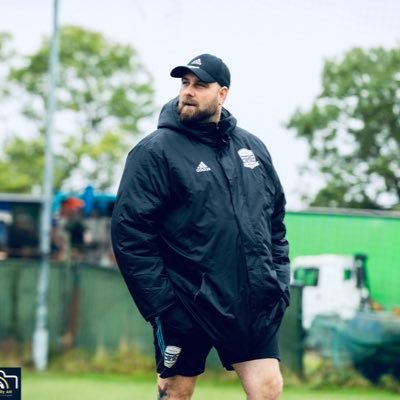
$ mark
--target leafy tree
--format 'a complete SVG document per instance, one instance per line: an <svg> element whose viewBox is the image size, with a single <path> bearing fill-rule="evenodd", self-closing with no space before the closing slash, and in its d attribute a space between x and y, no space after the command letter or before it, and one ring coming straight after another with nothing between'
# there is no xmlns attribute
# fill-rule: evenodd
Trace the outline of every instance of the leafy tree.
<svg viewBox="0 0 400 400"><path fill-rule="evenodd" d="M54 183L56 188L78 189L89 182L98 189L107 189L113 184L116 168L120 166L124 155L132 145L133 137L140 133L140 122L154 113L153 98L154 94L149 73L141 63L137 53L131 46L118 44L107 39L100 33L91 31L75 26L65 26L60 29L60 42L57 95L57 112L54 125L55 160ZM13 99L18 99L20 116L26 120L26 132L20 132L5 141L3 153L0 157L0 191L27 192L41 184L44 155L44 126L49 82L48 67L50 40L45 39L39 49L34 53L20 59L18 67L13 67L7 77L9 96Z"/></svg>
<svg viewBox="0 0 400 400"><path fill-rule="evenodd" d="M297 110L291 117L287 126L294 129L298 137L303 138L308 142L311 163L326 183L314 198L307 197L311 205L362 208L379 208L392 207L400 203L400 48L391 49L375 48L368 50L354 48L344 54L343 58L327 60L323 68L321 92L308 110ZM311 174L313 167L305 167L304 171Z"/></svg>
<svg viewBox="0 0 400 400"><path fill-rule="evenodd" d="M1 66L0 70L2 73L1 78L5 79L4 78L3 73L4 75L5 68L5 64L4 62L12 58L14 54L15 53L11 50L9 46L11 39L11 35L5 32L0 32L0 58Z"/></svg>
<svg viewBox="0 0 400 400"><path fill-rule="evenodd" d="M0 120L3 121L4 119L4 115L8 112L4 110L4 106L5 100L8 94L7 86L6 82L10 69L12 68L15 57L15 52L11 49L10 45L11 41L11 35L5 32L0 32L0 108ZM3 123L1 127L3 129Z"/></svg>

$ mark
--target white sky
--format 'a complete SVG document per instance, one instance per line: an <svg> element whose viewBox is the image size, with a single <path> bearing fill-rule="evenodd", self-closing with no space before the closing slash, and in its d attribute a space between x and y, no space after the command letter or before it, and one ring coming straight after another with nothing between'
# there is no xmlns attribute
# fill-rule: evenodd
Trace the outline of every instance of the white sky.
<svg viewBox="0 0 400 400"><path fill-rule="evenodd" d="M320 77L324 59L339 56L354 46L367 48L377 46L392 47L400 45L400 0L174 0L59 0L59 24L75 24L102 32L111 40L131 44L137 49L144 63L153 76L156 93L156 102L159 108L178 93L179 80L168 77L170 70L176 65L186 63L195 56L206 52L222 57L229 67L232 75L232 86L226 106L238 120L238 125L254 133L264 141L270 151L286 192L289 210L302 206L297 192L305 184L311 188L317 185L314 179L299 180L298 166L307 160L306 145L282 126L297 107L308 108L320 89ZM52 0L0 0L0 30L12 33L14 37L14 46L19 52L26 53L36 50L44 36L52 33ZM154 129L155 119L148 130Z"/></svg>

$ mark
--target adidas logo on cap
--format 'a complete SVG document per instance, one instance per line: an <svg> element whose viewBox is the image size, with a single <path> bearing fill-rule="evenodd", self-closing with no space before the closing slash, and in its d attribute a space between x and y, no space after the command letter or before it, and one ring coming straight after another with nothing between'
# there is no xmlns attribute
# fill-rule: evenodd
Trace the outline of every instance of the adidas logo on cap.
<svg viewBox="0 0 400 400"><path fill-rule="evenodd" d="M201 59L199 58L197 58L197 59L191 62L190 64L201 65L202 65Z"/></svg>

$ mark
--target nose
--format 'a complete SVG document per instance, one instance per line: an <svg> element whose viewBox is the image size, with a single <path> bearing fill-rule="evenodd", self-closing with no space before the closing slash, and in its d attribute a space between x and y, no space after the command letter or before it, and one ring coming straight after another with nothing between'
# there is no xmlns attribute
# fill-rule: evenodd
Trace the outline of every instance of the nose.
<svg viewBox="0 0 400 400"><path fill-rule="evenodd" d="M194 92L194 90L193 85L189 84L182 86L182 94L189 96L193 96Z"/></svg>

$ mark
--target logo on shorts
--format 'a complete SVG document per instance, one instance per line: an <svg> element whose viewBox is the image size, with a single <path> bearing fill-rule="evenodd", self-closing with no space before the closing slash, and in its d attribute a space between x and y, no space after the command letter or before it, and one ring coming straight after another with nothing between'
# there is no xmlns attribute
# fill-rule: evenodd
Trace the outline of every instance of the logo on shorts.
<svg viewBox="0 0 400 400"><path fill-rule="evenodd" d="M250 168L253 169L258 166L259 166L259 162L257 161L253 152L254 151L245 148L241 148L243 149L238 150L238 153L241 158L243 162L244 167Z"/></svg>
<svg viewBox="0 0 400 400"><path fill-rule="evenodd" d="M0 400L21 400L21 368L0 368Z"/></svg>
<svg viewBox="0 0 400 400"><path fill-rule="evenodd" d="M175 365L179 356L181 352L181 348L180 347L168 345L165 350L164 355L164 366L168 368L170 368Z"/></svg>

